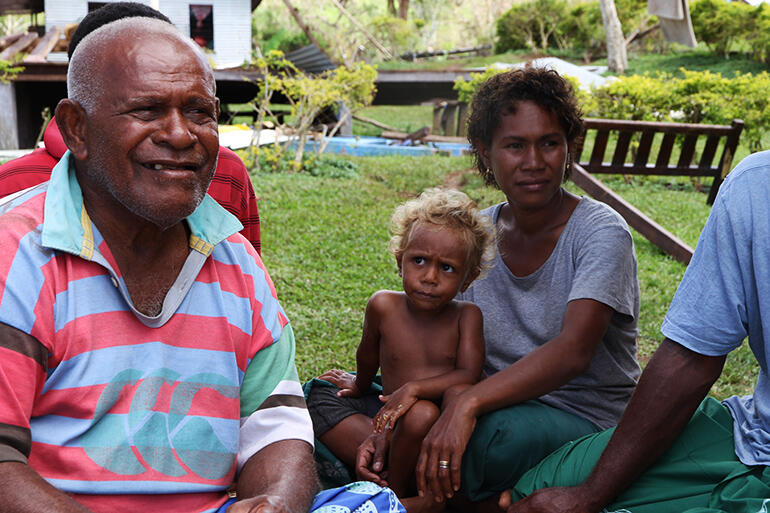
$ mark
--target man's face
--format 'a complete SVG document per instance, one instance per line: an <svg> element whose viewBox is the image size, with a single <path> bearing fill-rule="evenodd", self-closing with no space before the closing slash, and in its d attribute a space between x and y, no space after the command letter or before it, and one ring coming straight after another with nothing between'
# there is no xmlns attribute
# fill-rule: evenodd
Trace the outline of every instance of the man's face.
<svg viewBox="0 0 770 513"><path fill-rule="evenodd" d="M182 43L169 37L159 36L138 41L122 38L105 53L102 69L104 87L94 108L87 116L87 153L84 169L88 183L80 185L95 188L97 193L109 194L126 210L163 228L168 228L193 212L204 196L214 171L219 148L217 127L218 101L215 97L215 84L210 70L196 53Z"/></svg>

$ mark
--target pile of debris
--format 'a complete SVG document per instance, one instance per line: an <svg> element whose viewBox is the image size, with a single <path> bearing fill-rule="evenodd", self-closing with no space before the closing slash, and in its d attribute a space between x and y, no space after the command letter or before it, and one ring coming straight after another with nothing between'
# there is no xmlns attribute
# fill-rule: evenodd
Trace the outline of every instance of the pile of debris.
<svg viewBox="0 0 770 513"><path fill-rule="evenodd" d="M56 25L41 37L35 32L20 32L0 38L0 60L25 64L32 64L43 63L58 59L49 59L49 53L64 54L63 61L66 62L66 54L71 36L78 24L70 24L64 30L65 37L62 38L62 29Z"/></svg>

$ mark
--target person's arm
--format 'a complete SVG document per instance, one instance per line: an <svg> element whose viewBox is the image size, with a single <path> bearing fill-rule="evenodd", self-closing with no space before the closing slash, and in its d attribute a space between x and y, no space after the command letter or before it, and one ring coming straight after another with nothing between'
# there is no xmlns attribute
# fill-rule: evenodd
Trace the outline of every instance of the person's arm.
<svg viewBox="0 0 770 513"><path fill-rule="evenodd" d="M42 511L54 513L86 513L90 511L65 494L53 487L28 465L24 463L12 461L0 462L0 493L3 503L3 511L10 513L38 513Z"/></svg>
<svg viewBox="0 0 770 513"><path fill-rule="evenodd" d="M433 377L408 382L391 394L380 396L380 399L387 402L374 418L375 431L380 432L386 429L393 429L398 419L419 399L438 399L442 397L445 391L455 385L476 383L480 377L484 358L483 322L481 310L475 305L471 303L463 303L461 307L460 316L458 323L459 331L459 339L455 369Z"/></svg>
<svg viewBox="0 0 770 513"><path fill-rule="evenodd" d="M386 292L381 291L374 294L368 302L366 307L361 340L356 353L356 375L354 383L359 395L366 392L374 379L379 368L379 356L380 324L383 313L387 308L390 300ZM350 395L341 390L339 395Z"/></svg>
<svg viewBox="0 0 770 513"><path fill-rule="evenodd" d="M532 513L558 511L566 513L596 513L613 500L665 452L682 431L702 400L721 373L726 356L704 356L667 339L661 345L643 372L636 390L616 430L594 469L585 482L577 487L542 489L509 507L507 513Z"/></svg>
<svg viewBox="0 0 770 513"><path fill-rule="evenodd" d="M267 446L249 458L238 477L237 491L239 500L228 509L228 513L303 513L307 512L319 487L311 446L302 440L283 440Z"/></svg>
<svg viewBox="0 0 770 513"><path fill-rule="evenodd" d="M611 320L613 309L605 304L589 299L577 299L567 304L559 335L528 354L510 366L473 386L445 403L441 416L424 439L416 471L418 487L421 494L431 494L436 497L450 497L460 488L460 467L463 454L479 416L492 411L544 395L562 386L588 369L594 354ZM451 471L438 473L439 460L449 461Z"/></svg>

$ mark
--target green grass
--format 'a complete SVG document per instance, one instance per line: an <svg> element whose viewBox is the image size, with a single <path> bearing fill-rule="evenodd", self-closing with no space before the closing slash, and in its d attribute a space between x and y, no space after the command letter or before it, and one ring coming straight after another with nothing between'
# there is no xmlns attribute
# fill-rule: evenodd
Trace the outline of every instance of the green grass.
<svg viewBox="0 0 770 513"><path fill-rule="evenodd" d="M388 222L394 207L425 188L446 183L450 178L483 207L504 200L501 192L484 186L475 173L469 170L471 164L467 157L349 157L361 169L358 177L346 179L319 178L301 174L256 174L254 178L263 226L263 256L274 280L281 302L292 322L298 340L297 363L301 378L306 380L332 367L352 369L366 301L374 291L385 288L401 288L394 260L387 250ZM693 247L709 212L704 193L695 191L686 181L639 180L627 183L621 178L609 177L606 183ZM662 253L634 231L642 298L640 318L639 357L644 365L661 340L659 327L686 267ZM745 345L729 358L723 375L711 392L718 397L749 393L756 376L757 366ZM570 190L581 193L569 183Z"/></svg>

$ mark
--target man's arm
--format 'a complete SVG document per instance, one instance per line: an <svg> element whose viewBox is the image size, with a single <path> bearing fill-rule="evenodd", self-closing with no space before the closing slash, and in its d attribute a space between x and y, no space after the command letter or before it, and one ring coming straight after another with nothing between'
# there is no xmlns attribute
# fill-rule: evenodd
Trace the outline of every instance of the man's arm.
<svg viewBox="0 0 770 513"><path fill-rule="evenodd" d="M88 513L88 510L62 492L53 487L31 468L26 464L19 462L7 461L0 463L0 494L3 504L2 511L10 513L38 513L42 511L54 513Z"/></svg>
<svg viewBox="0 0 770 513"><path fill-rule="evenodd" d="M553 488L539 490L508 508L508 513L530 513L560 511L566 513L596 513L611 502L632 483L667 450L683 430L700 403L721 373L726 356L706 356L692 351L667 338L660 346L643 372L636 390L616 430L594 469L583 484L570 488Z"/></svg>
<svg viewBox="0 0 770 513"><path fill-rule="evenodd" d="M307 512L319 487L312 450L309 444L300 440L283 440L266 446L250 458L244 466L238 479L237 488L238 496L240 500L228 509L228 513L245 513L249 512L274 513L303 513Z"/></svg>

